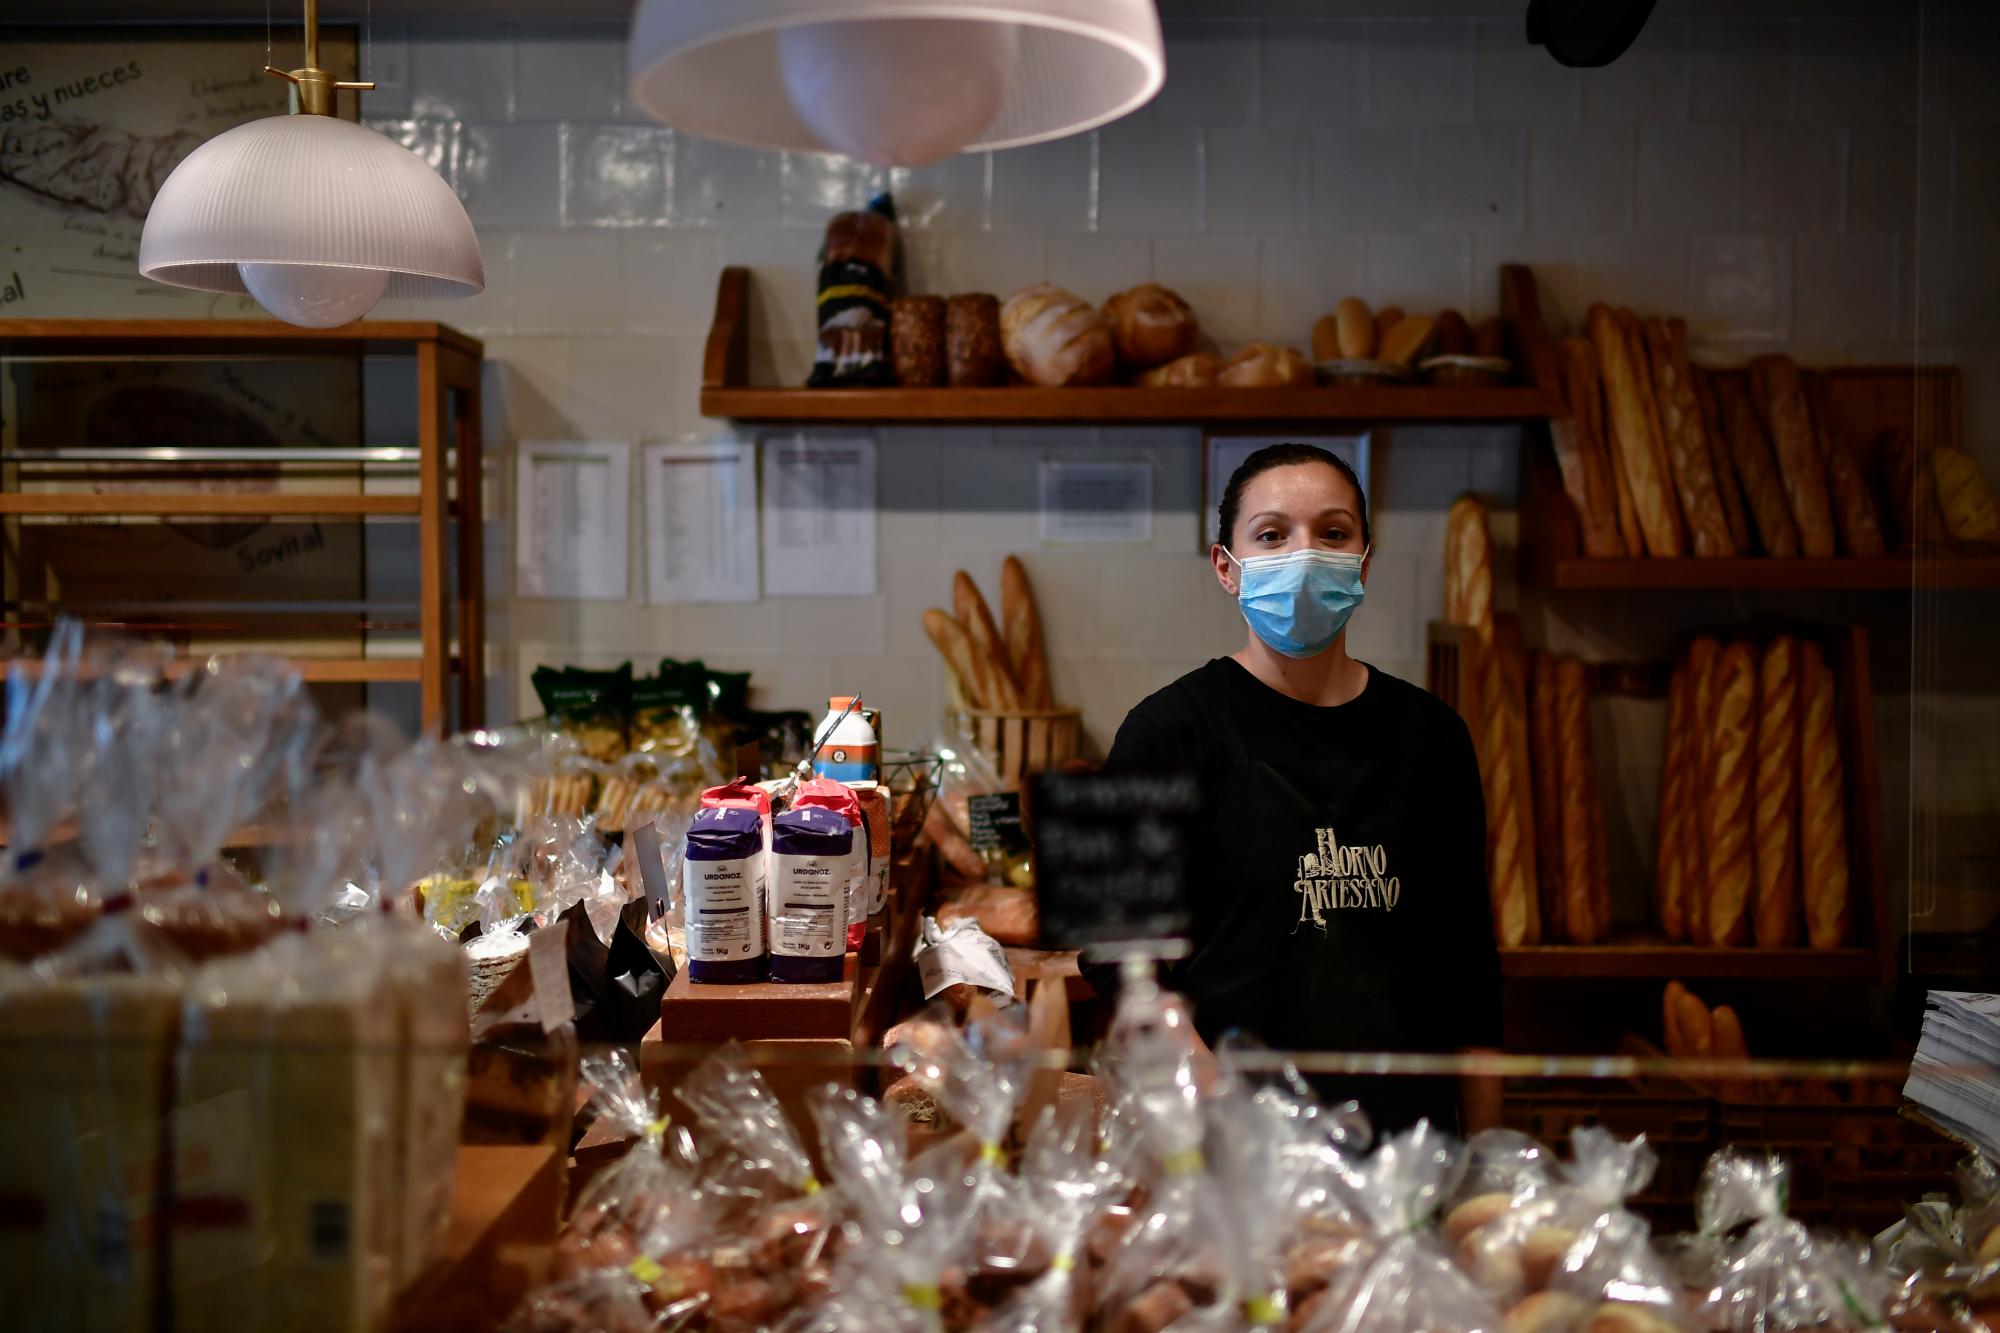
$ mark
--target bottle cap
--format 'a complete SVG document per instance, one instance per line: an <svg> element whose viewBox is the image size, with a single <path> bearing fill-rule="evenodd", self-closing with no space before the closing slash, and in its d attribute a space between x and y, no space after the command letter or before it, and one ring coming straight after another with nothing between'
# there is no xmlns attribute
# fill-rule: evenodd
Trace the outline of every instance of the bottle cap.
<svg viewBox="0 0 2000 1333"><path fill-rule="evenodd" d="M851 706L858 708L858 699L853 696L837 696L828 698L828 710L835 713L843 712Z"/></svg>

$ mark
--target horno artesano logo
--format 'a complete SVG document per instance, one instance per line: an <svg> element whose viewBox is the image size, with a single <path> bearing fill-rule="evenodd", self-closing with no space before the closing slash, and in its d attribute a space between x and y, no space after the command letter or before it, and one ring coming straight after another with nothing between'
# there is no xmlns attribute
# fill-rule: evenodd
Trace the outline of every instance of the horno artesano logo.
<svg viewBox="0 0 2000 1333"><path fill-rule="evenodd" d="M1299 857L1294 889L1300 901L1299 926L1309 922L1323 933L1327 929L1326 912L1361 908L1393 911L1400 898L1400 878L1388 874L1386 852L1384 846L1342 845L1333 828L1316 828L1315 849Z"/></svg>

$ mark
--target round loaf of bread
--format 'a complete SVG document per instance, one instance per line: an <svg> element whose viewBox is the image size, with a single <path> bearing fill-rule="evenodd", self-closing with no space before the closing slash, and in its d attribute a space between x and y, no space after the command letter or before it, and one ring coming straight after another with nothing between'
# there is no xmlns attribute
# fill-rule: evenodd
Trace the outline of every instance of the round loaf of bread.
<svg viewBox="0 0 2000 1333"><path fill-rule="evenodd" d="M1017 375L1030 384L1043 387L1100 385L1110 381L1116 360L1110 328L1100 313L1075 295L1045 282L1019 291L1008 298L1001 310L1001 334L1006 357Z"/></svg>
<svg viewBox="0 0 2000 1333"><path fill-rule="evenodd" d="M1134 382L1141 387L1157 388L1166 387L1210 387L1216 384L1218 376L1224 365L1221 358L1211 353L1194 352L1150 369L1137 376Z"/></svg>
<svg viewBox="0 0 2000 1333"><path fill-rule="evenodd" d="M1217 374L1217 384L1224 387L1249 388L1304 387L1316 383L1312 365L1295 349L1278 347L1265 343L1252 343L1243 348Z"/></svg>
<svg viewBox="0 0 2000 1333"><path fill-rule="evenodd" d="M1115 295L1106 302L1102 312L1111 330L1119 363L1129 369L1145 369L1172 361L1192 351L1199 325L1188 303L1176 293L1156 283L1146 283Z"/></svg>

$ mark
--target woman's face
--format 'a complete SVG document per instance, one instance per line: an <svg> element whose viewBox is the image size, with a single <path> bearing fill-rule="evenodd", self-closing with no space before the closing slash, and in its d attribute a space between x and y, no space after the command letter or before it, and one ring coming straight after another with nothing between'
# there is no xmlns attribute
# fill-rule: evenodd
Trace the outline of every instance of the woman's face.
<svg viewBox="0 0 2000 1333"><path fill-rule="evenodd" d="M1240 561L1253 557L1313 548L1362 554L1366 548L1360 522L1360 495L1344 475L1332 466L1316 462L1280 466L1260 473L1245 485L1234 530L1227 535L1229 551ZM1221 585L1233 598L1237 591L1239 570L1218 545L1212 553L1212 562ZM1368 564L1364 560L1362 576L1365 586Z"/></svg>

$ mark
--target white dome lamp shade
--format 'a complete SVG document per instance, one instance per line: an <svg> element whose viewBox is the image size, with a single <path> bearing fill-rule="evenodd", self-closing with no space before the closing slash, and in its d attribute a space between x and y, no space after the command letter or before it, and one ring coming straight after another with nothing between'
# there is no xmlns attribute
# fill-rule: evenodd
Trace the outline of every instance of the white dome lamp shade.
<svg viewBox="0 0 2000 1333"><path fill-rule="evenodd" d="M140 274L164 284L214 292L248 294L278 319L304 327L333 328L363 317L383 297L422 299L473 296L484 289L483 266L475 233L457 195L422 159L384 136L333 116L334 92L372 84L339 83L317 67L316 2L306 0L306 68L292 72L270 71L295 83L298 111L237 126L203 143L177 166L160 188L146 219L139 252Z"/></svg>
<svg viewBox="0 0 2000 1333"><path fill-rule="evenodd" d="M961 152L1021 146L1081 132L1123 116L1151 99L1165 80L1165 64L1157 10L1150 0L730 0L639 0L629 46L630 96L647 114L677 130L749 147L843 153L881 166L918 166Z"/></svg>

